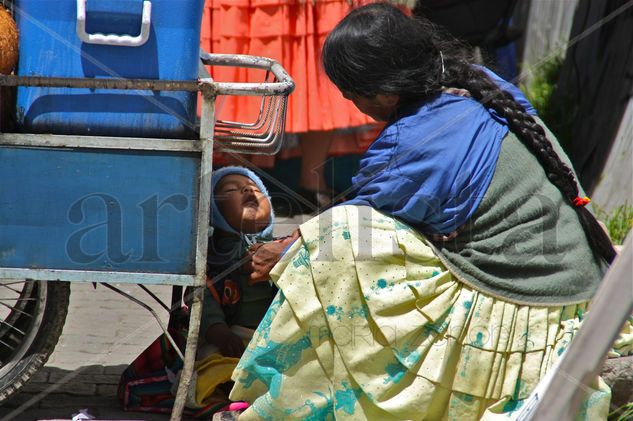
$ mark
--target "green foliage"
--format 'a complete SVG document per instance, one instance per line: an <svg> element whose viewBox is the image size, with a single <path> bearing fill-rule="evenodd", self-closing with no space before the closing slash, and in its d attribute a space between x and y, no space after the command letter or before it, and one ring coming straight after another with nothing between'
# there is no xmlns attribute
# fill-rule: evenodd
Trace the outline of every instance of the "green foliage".
<svg viewBox="0 0 633 421"><path fill-rule="evenodd" d="M563 56L553 56L541 64L535 72L529 85L522 84L520 87L526 96L536 109L540 117L557 138L565 150L571 144L573 121L577 112L577 107L570 94L562 95L559 93L554 96L563 62Z"/></svg>
<svg viewBox="0 0 633 421"><path fill-rule="evenodd" d="M633 403L628 403L611 412L608 416L608 420L613 421L629 421L633 419Z"/></svg>
<svg viewBox="0 0 633 421"><path fill-rule="evenodd" d="M540 65L536 71L532 80L529 86L523 85L521 87L530 101L534 106L538 112L544 115L550 113L550 100L556 86L562 64L562 58L559 56L554 56Z"/></svg>
<svg viewBox="0 0 633 421"><path fill-rule="evenodd" d="M596 205L594 205L597 219L605 223L607 227L610 236L614 244L622 244L627 234L633 227L633 207L626 201L624 204L614 208L610 214L609 214L603 209Z"/></svg>

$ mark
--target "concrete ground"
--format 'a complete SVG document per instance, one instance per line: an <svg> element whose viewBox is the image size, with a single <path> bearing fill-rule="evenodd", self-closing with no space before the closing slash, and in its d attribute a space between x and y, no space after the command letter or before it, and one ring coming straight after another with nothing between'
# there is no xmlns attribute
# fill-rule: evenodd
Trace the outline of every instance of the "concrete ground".
<svg viewBox="0 0 633 421"><path fill-rule="evenodd" d="M11 420L25 421L59 419L70 419L83 408L99 420L143 420L150 421L169 420L169 415L136 413L127 413L121 410L115 393L121 372L163 331L149 312L131 301L102 286L94 289L91 283L73 283L71 287L70 307L64 328L58 344L45 367L24 387L22 391L0 409L0 421ZM159 306L137 285L117 285L121 289L151 305L165 323L168 318L167 312ZM305 218L297 217L293 219L280 219L275 229L275 236L288 235ZM149 286L148 288L168 304L171 296L171 286Z"/></svg>
<svg viewBox="0 0 633 421"><path fill-rule="evenodd" d="M116 397L116 389L121 371L162 332L158 324L148 311L101 285L94 289L91 283L73 283L71 287L70 307L62 335L46 366L7 404L0 411L1 420L34 420L59 418L71 419L73 414L84 408L99 419L125 419L168 420L168 416L127 413L122 411ZM152 299L136 285L115 285L150 304ZM151 290L168 304L170 300L171 286L150 286ZM165 322L168 317L166 310L156 309Z"/></svg>

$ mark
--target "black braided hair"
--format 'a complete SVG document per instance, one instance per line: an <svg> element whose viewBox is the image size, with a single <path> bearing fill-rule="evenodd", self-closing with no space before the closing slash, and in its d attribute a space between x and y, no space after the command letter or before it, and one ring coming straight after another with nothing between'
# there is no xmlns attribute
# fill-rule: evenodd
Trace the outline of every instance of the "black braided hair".
<svg viewBox="0 0 633 421"><path fill-rule="evenodd" d="M466 49L449 35L421 16L410 18L397 8L385 3L375 3L353 10L334 29L327 38L322 53L324 67L328 76L339 89L371 99L378 94L394 94L400 97L400 106L405 106L412 102L431 98L439 94L443 86L467 89L473 98L493 109L508 122L509 127L537 158L542 165L549 179L576 210L591 247L596 254L611 263L615 257L616 253L608 236L591 213L584 206L576 207L573 202L579 196L579 188L573 172L557 155L543 128L535 120L510 94L500 89L481 68L472 65Z"/></svg>

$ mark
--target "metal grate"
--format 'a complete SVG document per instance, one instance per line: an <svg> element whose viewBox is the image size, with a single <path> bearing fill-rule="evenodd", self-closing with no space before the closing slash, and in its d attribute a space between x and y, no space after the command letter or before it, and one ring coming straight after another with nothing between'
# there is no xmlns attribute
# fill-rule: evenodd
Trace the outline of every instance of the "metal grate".
<svg viewBox="0 0 633 421"><path fill-rule="evenodd" d="M213 66L231 66L261 69L267 71L263 83L232 83L212 82L215 86L215 95L238 95L261 96L261 102L258 116L255 121L250 123L222 120L216 120L214 130L214 141L217 149L224 151L254 154L276 154L282 145L288 96L294 89L294 83L288 74L276 61L261 57L241 55L209 54L202 52L201 57L203 64ZM211 83L211 78L201 79L201 83ZM205 120L208 116L203 115L201 119Z"/></svg>

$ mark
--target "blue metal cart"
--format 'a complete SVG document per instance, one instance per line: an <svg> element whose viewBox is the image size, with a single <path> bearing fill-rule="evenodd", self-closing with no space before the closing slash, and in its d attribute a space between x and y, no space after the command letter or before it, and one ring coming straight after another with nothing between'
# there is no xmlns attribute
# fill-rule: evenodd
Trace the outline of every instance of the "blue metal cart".
<svg viewBox="0 0 633 421"><path fill-rule="evenodd" d="M171 420L180 420L195 359L205 276L211 191L213 149L274 155L281 145L287 99L295 85L285 70L275 61L260 57L201 53L200 76L197 81L121 79L111 78L92 79L15 76L0 76L0 86L54 87L151 91L186 91L202 93L202 111L196 139L146 138L39 134L15 132L0 134L0 328L0 402L10 398L46 361L59 337L66 315L71 282L157 284L175 286L171 309L180 307L183 286L194 287L183 369ZM246 123L215 120L214 106L217 95L245 95L262 97L260 115L256 121ZM246 67L265 70L266 78L262 83L218 83L209 78L205 65Z"/></svg>

